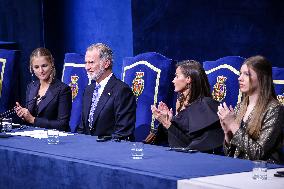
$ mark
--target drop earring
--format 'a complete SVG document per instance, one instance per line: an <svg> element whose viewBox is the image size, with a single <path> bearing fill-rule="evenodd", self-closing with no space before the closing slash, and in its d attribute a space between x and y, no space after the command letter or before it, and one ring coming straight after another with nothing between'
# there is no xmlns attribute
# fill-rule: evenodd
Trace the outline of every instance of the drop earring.
<svg viewBox="0 0 284 189"><path fill-rule="evenodd" d="M31 73L31 77L33 84L34 82L34 75L32 71Z"/></svg>

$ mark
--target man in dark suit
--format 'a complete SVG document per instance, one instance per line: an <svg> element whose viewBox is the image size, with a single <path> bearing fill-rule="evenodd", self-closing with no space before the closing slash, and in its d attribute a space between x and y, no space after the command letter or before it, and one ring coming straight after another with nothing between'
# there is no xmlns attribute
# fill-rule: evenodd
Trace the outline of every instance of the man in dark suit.
<svg viewBox="0 0 284 189"><path fill-rule="evenodd" d="M97 81L96 82L86 87L85 91L84 91L82 108L81 123L78 128L78 132L90 135L94 135L100 137L107 137L117 139L123 139L134 140L134 133L136 117L136 100L129 86L115 77L112 71L112 65L113 61L112 56L112 50L104 44L98 43L99 44L94 44L87 48L85 59L85 68L90 79Z"/></svg>

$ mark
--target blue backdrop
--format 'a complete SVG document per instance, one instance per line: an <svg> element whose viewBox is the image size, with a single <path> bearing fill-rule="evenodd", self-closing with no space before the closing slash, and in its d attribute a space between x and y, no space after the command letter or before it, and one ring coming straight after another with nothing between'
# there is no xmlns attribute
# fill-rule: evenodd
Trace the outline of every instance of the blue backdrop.
<svg viewBox="0 0 284 189"><path fill-rule="evenodd" d="M284 0L240 0L236 1L214 0L157 0L153 1L145 0L132 0L133 38L133 42L134 54L137 54L150 51L156 51L166 56L176 60L187 59L196 59L202 62L208 60L216 60L221 57L234 55L243 57L247 57L258 54L264 55L272 62L274 66L284 67L283 61L284 55L283 51L284 47Z"/></svg>
<svg viewBox="0 0 284 189"><path fill-rule="evenodd" d="M114 62L113 71L119 78L121 73L122 59L125 57L133 55L132 25L131 8L131 0L122 0L124 1L110 0L107 1L103 0L59 0L61 1L53 0L44 0L45 32L46 48L54 49L55 57L63 64L64 54L68 52L75 52L84 55L87 47L93 43L101 42L107 44L113 49L114 55ZM57 70L62 70L62 65L58 64Z"/></svg>
<svg viewBox="0 0 284 189"><path fill-rule="evenodd" d="M213 1L209 0L125 0L121 1L113 0L79 0L0 0L0 41L12 41L17 42L21 55L19 67L20 75L21 94L23 98L26 85L30 80L30 75L28 70L29 56L32 50L40 46L46 46L54 55L58 72L58 78L61 78L61 72L63 67L64 53L73 52L84 54L86 47L92 43L99 42L107 43L114 51L115 60L114 71L119 78L121 71L122 59L125 57L134 56L141 53L153 51L158 52L174 60L191 59L196 59L202 62L206 60L216 60L221 57L235 55L246 57L260 53L270 59L274 66L283 67L284 50L284 0L249 0L231 1L217 0Z"/></svg>

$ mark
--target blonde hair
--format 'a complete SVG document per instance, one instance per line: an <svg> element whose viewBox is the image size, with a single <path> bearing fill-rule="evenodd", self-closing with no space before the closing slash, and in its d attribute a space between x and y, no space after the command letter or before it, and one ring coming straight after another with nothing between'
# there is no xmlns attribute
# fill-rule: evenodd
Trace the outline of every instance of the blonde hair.
<svg viewBox="0 0 284 189"><path fill-rule="evenodd" d="M45 57L46 60L51 63L52 71L51 76L50 74L51 80L51 81L55 78L56 72L55 66L54 63L54 59L51 53L48 49L41 47L36 49L31 53L30 58L30 72L33 73L33 67L32 69L33 64L32 63L34 59L34 58L39 57Z"/></svg>

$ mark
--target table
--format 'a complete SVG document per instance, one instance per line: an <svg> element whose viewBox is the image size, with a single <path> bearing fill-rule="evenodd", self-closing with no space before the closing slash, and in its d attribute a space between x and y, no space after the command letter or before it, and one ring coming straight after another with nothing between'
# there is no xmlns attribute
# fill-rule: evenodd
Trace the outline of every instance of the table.
<svg viewBox="0 0 284 189"><path fill-rule="evenodd" d="M154 188L177 188L177 180L224 174L244 172L252 170L252 162L249 161L202 153L187 153L168 151L167 148L151 145L144 145L145 158L142 160L134 160L130 158L130 142L95 142L97 137L77 134L77 135L60 138L60 144L56 145L48 145L45 139L37 139L17 136L8 138L0 138L0 188L87 188L132 188L139 189L145 188L149 189Z"/></svg>
<svg viewBox="0 0 284 189"><path fill-rule="evenodd" d="M277 170L278 171L284 171L284 168L279 168L281 169L269 169L267 174L268 178L267 180L256 180L252 179L252 172L248 172L229 174L214 176L203 177L190 179L180 180L178 182L178 189L189 189L187 188L194 189L226 189L230 188L239 189L269 189L267 188L276 189L283 189L284 187L284 178L282 177L273 177Z"/></svg>

